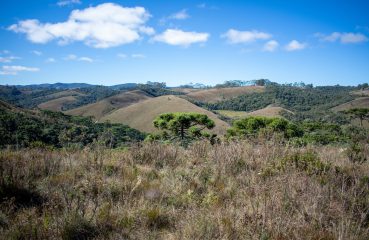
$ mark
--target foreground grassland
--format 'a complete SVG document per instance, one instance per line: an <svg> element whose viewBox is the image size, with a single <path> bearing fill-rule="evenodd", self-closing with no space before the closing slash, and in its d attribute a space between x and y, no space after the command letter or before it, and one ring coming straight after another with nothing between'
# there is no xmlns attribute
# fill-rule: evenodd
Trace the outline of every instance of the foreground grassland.
<svg viewBox="0 0 369 240"><path fill-rule="evenodd" d="M173 145L146 143L123 150L111 150L93 147L82 150L46 150L42 149L4 150L0 151L0 238L6 239L213 239L369 239L369 162L358 163L350 162L346 148L330 146L323 147L311 146L298 148L279 144L275 141L265 141L261 144L240 141L213 145L203 142L196 142L186 149ZM368 158L368 147L361 152Z"/></svg>

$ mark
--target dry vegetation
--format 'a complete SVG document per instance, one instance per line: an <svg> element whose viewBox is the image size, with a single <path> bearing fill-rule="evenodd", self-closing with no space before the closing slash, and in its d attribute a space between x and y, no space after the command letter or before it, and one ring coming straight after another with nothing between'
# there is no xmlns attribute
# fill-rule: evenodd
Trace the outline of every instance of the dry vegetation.
<svg viewBox="0 0 369 240"><path fill-rule="evenodd" d="M358 98L349 102L342 104L333 108L332 110L338 112L338 111L342 111L354 108L369 108L369 97L362 97Z"/></svg>
<svg viewBox="0 0 369 240"><path fill-rule="evenodd" d="M87 116L91 116L98 120L104 116L110 113L115 110L134 104L151 98L148 94L140 90L134 90L132 91L124 92L114 96L106 98L95 103L90 104L86 105L70 110L66 111L66 114L74 115Z"/></svg>
<svg viewBox="0 0 369 240"><path fill-rule="evenodd" d="M223 110L217 110L216 112L226 117L234 119L244 118L248 116L253 116L272 117L282 117L281 113L285 112L292 113L292 112L288 110L281 107L269 106L268 107L254 111L250 112L241 111Z"/></svg>
<svg viewBox="0 0 369 240"><path fill-rule="evenodd" d="M83 150L46 150L28 149L16 151L6 150L0 152L0 183L1 187L0 238L9 239L221 239L369 239L369 162L355 163L349 161L345 150L337 147L308 147L298 148L278 144L278 141L264 141L260 139L261 144L243 141L219 144L212 146L205 142L198 142L185 149L172 145L147 143L124 150L109 150L96 146ZM368 148L364 153L368 156Z"/></svg>
<svg viewBox="0 0 369 240"><path fill-rule="evenodd" d="M57 111L62 111L62 107L66 104L68 104L72 103L76 101L76 98L73 96L65 96L63 97L57 98L40 104L39 103L38 108L46 110Z"/></svg>
<svg viewBox="0 0 369 240"><path fill-rule="evenodd" d="M189 92L186 96L194 100L204 102L215 102L233 98L238 96L240 95L258 92L262 92L265 91L265 87L261 86L243 86L245 87L240 87L220 88L216 88L206 89L198 91Z"/></svg>
<svg viewBox="0 0 369 240"><path fill-rule="evenodd" d="M157 97L131 105L127 107L119 109L110 114L103 117L100 121L109 121L113 123L122 123L139 130L145 132L153 132L157 131L152 123L155 118L159 115L163 113L176 112L195 112L204 114L208 115L211 119L215 121L216 126L212 131L218 134L222 135L226 133L226 129L230 126L228 124L221 120L213 113L197 106L184 99L171 95L167 95L165 96Z"/></svg>

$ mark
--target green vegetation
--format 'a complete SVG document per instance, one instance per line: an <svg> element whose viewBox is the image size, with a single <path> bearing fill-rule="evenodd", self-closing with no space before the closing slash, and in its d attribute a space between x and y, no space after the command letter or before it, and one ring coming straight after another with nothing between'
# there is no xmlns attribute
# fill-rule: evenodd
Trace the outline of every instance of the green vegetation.
<svg viewBox="0 0 369 240"><path fill-rule="evenodd" d="M194 113L186 113L179 112L175 113L167 113L159 115L153 122L155 127L164 131L157 135L149 135L147 140L152 140L158 138L162 138L165 140L175 141L178 140L184 145L188 145L188 143L196 139L199 139L205 137L210 137L209 133L202 131L205 129L212 129L215 125L214 121L209 118L206 114Z"/></svg>
<svg viewBox="0 0 369 240"><path fill-rule="evenodd" d="M252 93L239 96L231 99L213 103L205 103L197 102L197 104L212 110L227 110L244 111L249 112L264 108L271 104L273 104L288 109L296 114L287 114L286 117L295 121L300 121L308 119L316 121L323 121L341 123L348 123L348 120L343 116L330 111L331 108L354 99L354 97L350 95L350 92L356 88L352 87L345 87L337 86L319 87L303 86L305 87L273 84L265 85L265 91L260 93Z"/></svg>
<svg viewBox="0 0 369 240"><path fill-rule="evenodd" d="M353 108L342 112L349 115L353 118L358 118L360 121L360 125L363 126L363 120L369 120L369 108Z"/></svg>
<svg viewBox="0 0 369 240"><path fill-rule="evenodd" d="M44 111L36 112L2 109L0 109L0 147L3 148L7 146L25 147L34 146L47 146L58 147L74 145L79 146L85 146L95 141L99 141L105 145L112 147L116 147L131 142L139 141L143 139L145 135L138 131L122 124L98 123L94 123L91 118L67 116L59 112Z"/></svg>

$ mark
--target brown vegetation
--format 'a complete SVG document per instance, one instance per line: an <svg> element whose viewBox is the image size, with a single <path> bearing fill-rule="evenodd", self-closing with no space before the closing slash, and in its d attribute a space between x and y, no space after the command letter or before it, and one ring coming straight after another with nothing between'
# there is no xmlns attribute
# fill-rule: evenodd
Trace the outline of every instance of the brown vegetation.
<svg viewBox="0 0 369 240"><path fill-rule="evenodd" d="M67 114L74 115L87 116L91 116L98 120L104 116L108 114L117 109L125 107L151 98L148 94L140 90L134 90L132 91L124 92L104 99L95 103L90 104L79 107L65 112Z"/></svg>
<svg viewBox="0 0 369 240"><path fill-rule="evenodd" d="M109 121L113 123L122 123L139 130L145 132L155 132L156 130L153 124L153 120L159 115L164 113L177 112L193 112L205 114L212 119L215 123L216 127L212 131L218 134L222 135L226 133L226 129L230 126L228 124L221 120L213 113L197 106L184 99L171 95L167 95L165 96L157 97L119 109L108 115L102 118L101 121Z"/></svg>
<svg viewBox="0 0 369 240"><path fill-rule="evenodd" d="M262 86L243 86L245 87L241 87L219 88L214 88L191 92L185 95L191 99L198 101L205 102L215 102L233 98L241 95L246 94L257 92L263 92L266 88Z"/></svg>
<svg viewBox="0 0 369 240"><path fill-rule="evenodd" d="M156 143L133 146L126 150L109 150L96 146L83 150L47 150L27 149L18 151L6 150L0 152L0 195L0 237L6 239L218 239L369 239L369 164L351 162L345 149L334 147L305 147L299 148L281 145L276 141L259 140L262 144L243 141L219 144L212 146L205 142L197 142L186 149L173 145L165 145Z"/></svg>

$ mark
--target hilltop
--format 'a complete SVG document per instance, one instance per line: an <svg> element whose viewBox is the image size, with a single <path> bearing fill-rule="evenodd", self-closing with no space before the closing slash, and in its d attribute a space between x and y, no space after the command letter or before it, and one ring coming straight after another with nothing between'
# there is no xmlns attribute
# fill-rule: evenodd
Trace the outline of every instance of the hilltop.
<svg viewBox="0 0 369 240"><path fill-rule="evenodd" d="M215 122L216 126L213 131L218 134L223 134L226 132L226 128L229 127L228 124L221 120L213 113L197 106L191 103L186 100L173 95L166 95L168 96L163 96L149 99L139 103L134 104L124 108L119 109L110 114L103 117L100 121L109 121L113 123L122 123L130 126L144 132L152 132L156 131L152 123L155 117L163 113L174 112L193 112L202 113L208 115Z"/></svg>
<svg viewBox="0 0 369 240"><path fill-rule="evenodd" d="M123 92L119 94L103 99L95 103L90 104L86 105L66 111L65 114L84 116L91 116L98 120L108 114L117 109L125 107L148 99L153 97L146 93L140 90L132 90L134 91Z"/></svg>

